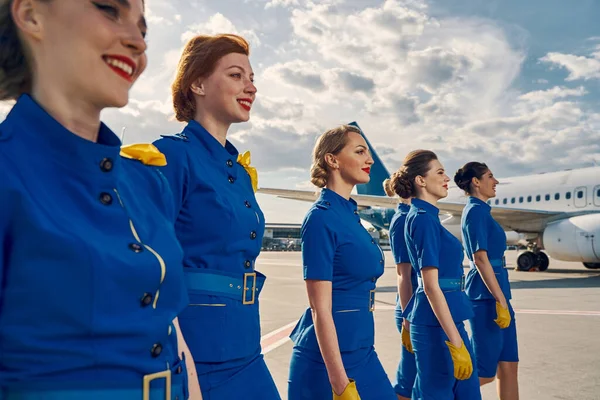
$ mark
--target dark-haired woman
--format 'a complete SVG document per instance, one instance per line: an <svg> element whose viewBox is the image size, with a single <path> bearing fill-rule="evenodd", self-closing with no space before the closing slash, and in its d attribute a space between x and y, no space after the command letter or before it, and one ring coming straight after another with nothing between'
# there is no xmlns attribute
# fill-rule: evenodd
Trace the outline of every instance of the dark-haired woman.
<svg viewBox="0 0 600 400"><path fill-rule="evenodd" d="M78 0L0 1L0 99L17 101L0 127L0 398L4 400L73 400L186 399L186 367L180 357L183 343L178 343L177 314L183 310L187 302L182 270L183 255L173 229L172 197L167 183L156 167L165 163L165 157L151 145L122 148L119 138L99 119L103 108L126 106L131 87L146 67L144 6L142 0L130 0L127 6L118 2L95 2Z"/></svg>
<svg viewBox="0 0 600 400"><path fill-rule="evenodd" d="M466 293L473 303L474 317L470 319L473 346L477 361L477 368L481 385L489 383L498 377L497 391L501 400L518 400L518 346L514 312L510 303L511 293L504 255L506 248L506 236L504 231L491 215L491 208L486 202L495 196L498 182L485 163L469 162L455 173L454 181L469 196L462 215L462 234L465 251L470 262L470 267L466 281Z"/></svg>
<svg viewBox="0 0 600 400"><path fill-rule="evenodd" d="M400 359L396 374L396 381L394 388L399 400L410 400L417 372L414 353L410 339L410 324L403 315L418 285L416 273L411 264L406 245L404 233L406 218L410 209L410 199L401 199L395 213L390 221L389 232L391 248L397 270L397 284L398 292L395 316L397 328L401 335L402 342ZM386 179L383 184L386 194L392 198L396 195L390 184L390 179Z"/></svg>
<svg viewBox="0 0 600 400"><path fill-rule="evenodd" d="M463 322L472 317L473 313L469 300L465 294L462 263L463 255L461 242L442 226L439 219L439 210L436 206L438 201L447 196L449 179L435 153L425 150L416 150L407 155L400 170L393 175L389 187L402 198L412 198L405 225L405 238L410 260L418 275L418 286L412 301L407 307L407 318L410 323L410 337L415 355L418 374L411 398L424 400L435 399L481 399L477 374L473 369L473 354Z"/></svg>
<svg viewBox="0 0 600 400"><path fill-rule="evenodd" d="M278 400L280 396L261 353L260 336L259 296L267 277L255 270L255 261L260 252L265 223L263 214L255 198L256 172L249 164L249 153L241 154L226 137L231 124L248 121L257 90L253 83L254 75L249 58L249 46L246 40L236 35L224 34L212 36L198 36L190 40L184 49L173 86L173 103L177 120L188 123L181 133L158 140L155 144L167 157L168 163L164 172L173 190L176 218L175 229L184 251L184 268L190 303L178 319L193 356L204 400L236 399L257 400Z"/></svg>
<svg viewBox="0 0 600 400"><path fill-rule="evenodd" d="M374 296L376 281L384 272L384 253L361 224L356 202L349 197L355 184L368 183L370 168L373 163L366 141L357 128L345 125L326 132L319 138L314 148L311 181L322 190L320 197L309 211L302 225L302 252L304 272L310 307L303 315L291 335L294 345L290 366L288 392L289 400L324 400L333 398L340 400L396 400L396 395L374 349Z"/></svg>

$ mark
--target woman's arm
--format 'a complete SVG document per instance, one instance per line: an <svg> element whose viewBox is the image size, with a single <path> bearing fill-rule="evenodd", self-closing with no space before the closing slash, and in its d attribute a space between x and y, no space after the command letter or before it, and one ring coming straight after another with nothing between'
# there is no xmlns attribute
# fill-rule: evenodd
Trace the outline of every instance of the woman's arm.
<svg viewBox="0 0 600 400"><path fill-rule="evenodd" d="M337 334L332 315L332 282L328 281L314 280L306 280L307 291L313 319L317 339L322 356L324 360L328 375L333 391L337 394L341 394L350 382L345 370L342 360Z"/></svg>
<svg viewBox="0 0 600 400"><path fill-rule="evenodd" d="M421 271L423 282L424 291L432 308L435 315L444 331L453 345L457 347L461 347L463 341L454 322L444 295L439 285L438 276L438 269L434 267L423 267Z"/></svg>
<svg viewBox="0 0 600 400"><path fill-rule="evenodd" d="M496 300L504 308L508 307L506 299L501 289L489 260L486 250L479 250L473 254L474 263L484 283Z"/></svg>
<svg viewBox="0 0 600 400"><path fill-rule="evenodd" d="M188 376L188 380L189 400L202 400L202 396L195 366L194 360L190 351L181 332L178 322L177 318L173 319L173 323L177 332L178 354L184 354L185 356L186 367Z"/></svg>
<svg viewBox="0 0 600 400"><path fill-rule="evenodd" d="M409 301L412 296L413 290L412 286L411 277L412 267L410 263L397 263L397 281L398 291L401 307L404 311Z"/></svg>

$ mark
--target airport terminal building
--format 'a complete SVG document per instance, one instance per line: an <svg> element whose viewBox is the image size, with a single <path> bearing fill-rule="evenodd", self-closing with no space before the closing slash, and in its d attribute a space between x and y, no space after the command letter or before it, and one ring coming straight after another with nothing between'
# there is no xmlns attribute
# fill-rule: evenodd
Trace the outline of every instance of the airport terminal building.
<svg viewBox="0 0 600 400"><path fill-rule="evenodd" d="M301 248L301 224L285 223L266 223L262 246L262 250L271 251L299 251ZM379 243L383 250L389 250L389 241L386 236L382 236L378 231L374 230L369 232L376 242Z"/></svg>

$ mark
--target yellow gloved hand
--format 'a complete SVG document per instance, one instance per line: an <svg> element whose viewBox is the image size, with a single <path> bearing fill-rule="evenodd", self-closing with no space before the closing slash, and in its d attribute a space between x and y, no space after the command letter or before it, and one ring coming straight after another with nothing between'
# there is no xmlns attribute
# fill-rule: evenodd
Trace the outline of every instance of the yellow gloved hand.
<svg viewBox="0 0 600 400"><path fill-rule="evenodd" d="M494 320L498 326L502 329L503 329L507 328L510 324L512 319L509 312L508 308L503 307L499 302L496 302L496 308L497 318Z"/></svg>
<svg viewBox="0 0 600 400"><path fill-rule="evenodd" d="M472 374L473 370L472 360L468 351L463 341L460 347L455 347L451 342L447 341L445 342L448 347L453 361L454 367L454 375L456 379L461 380L465 380L470 378Z"/></svg>
<svg viewBox="0 0 600 400"><path fill-rule="evenodd" d="M352 379L350 379L350 382L346 387L341 395L337 395L336 393L332 391L333 393L333 400L360 400L360 398L359 394L357 390L355 381Z"/></svg>
<svg viewBox="0 0 600 400"><path fill-rule="evenodd" d="M401 340L402 344L406 349L408 351L413 354L415 354L414 353L410 337L410 333L408 329L406 329L403 324L401 331Z"/></svg>

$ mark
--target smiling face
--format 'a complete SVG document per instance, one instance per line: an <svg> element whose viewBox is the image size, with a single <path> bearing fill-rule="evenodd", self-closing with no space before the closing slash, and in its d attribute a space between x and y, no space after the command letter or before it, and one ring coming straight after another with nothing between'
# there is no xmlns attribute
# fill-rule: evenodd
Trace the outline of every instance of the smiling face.
<svg viewBox="0 0 600 400"><path fill-rule="evenodd" d="M370 180L370 168L374 162L372 158L366 142L363 136L355 132L348 132L346 145L343 148L335 157L334 167L339 170L341 178L347 183L352 185L368 183Z"/></svg>
<svg viewBox="0 0 600 400"><path fill-rule="evenodd" d="M200 80L192 86L192 92L197 95L197 108L211 115L219 121L228 124L248 121L250 117L250 112L255 99L257 90L254 84L254 74L247 55L238 53L230 53L220 58L211 74L206 78Z"/></svg>
<svg viewBox="0 0 600 400"><path fill-rule="evenodd" d="M109 107L121 107L127 104L130 88L144 70L147 62L145 53L146 45L144 38L146 30L142 0L52 0L48 1L30 0L15 0L13 7L13 14L28 48L32 54L33 78L33 93L38 89L63 93L70 99L76 98L100 108Z"/></svg>
<svg viewBox="0 0 600 400"><path fill-rule="evenodd" d="M428 197L432 197L436 200L447 197L448 193L448 183L450 179L446 174L443 165L436 159L429 162L429 169L425 176L418 176L414 179L416 184Z"/></svg>
<svg viewBox="0 0 600 400"><path fill-rule="evenodd" d="M478 187L479 195L487 200L496 196L496 186L499 182L494 176L491 170L487 170L479 179L473 177L472 185Z"/></svg>

